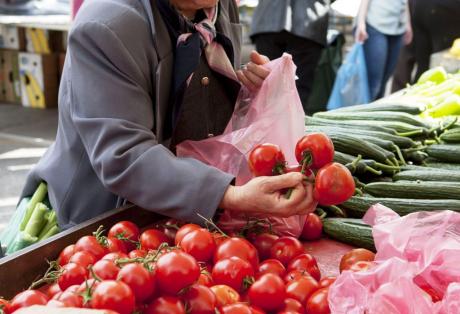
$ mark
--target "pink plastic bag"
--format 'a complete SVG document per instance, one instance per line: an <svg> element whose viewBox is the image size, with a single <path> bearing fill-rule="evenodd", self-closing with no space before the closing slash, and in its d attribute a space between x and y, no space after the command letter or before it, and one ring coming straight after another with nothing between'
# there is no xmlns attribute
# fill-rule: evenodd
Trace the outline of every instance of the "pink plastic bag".
<svg viewBox="0 0 460 314"><path fill-rule="evenodd" d="M452 211L426 212L420 212L401 217L387 207L378 204L371 207L364 218L365 223L373 225L373 235L377 251L376 258L376 265L367 271L356 273L346 271L342 273L331 287L329 293L329 301L332 313L401 314L448 314L460 313L460 269L459 265L460 257L460 214ZM443 300L433 304L431 297L425 291Z"/></svg>
<svg viewBox="0 0 460 314"><path fill-rule="evenodd" d="M230 121L222 135L199 141L185 141L177 146L177 156L182 157L192 157L235 176L237 185L242 185L252 178L247 161L249 153L256 144L271 143L279 145L284 153L288 163L297 164L294 153L296 142L305 134L304 113L295 83L295 66L290 55L285 54L280 58L272 61L265 66L272 71L257 93L251 94L243 88L239 95L235 110ZM289 218L269 218L274 231L280 234L296 236L300 235L306 216L294 216ZM225 212L219 222L220 227L227 231L241 229L247 222L249 217L243 216L237 216L233 213Z"/></svg>

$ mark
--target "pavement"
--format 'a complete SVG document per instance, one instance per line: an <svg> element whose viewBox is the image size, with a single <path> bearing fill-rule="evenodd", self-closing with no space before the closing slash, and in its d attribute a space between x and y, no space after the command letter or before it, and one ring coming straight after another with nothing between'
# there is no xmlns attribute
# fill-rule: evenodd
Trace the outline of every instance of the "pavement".
<svg viewBox="0 0 460 314"><path fill-rule="evenodd" d="M48 109L44 110L27 108L18 105L0 104L0 233L6 226L15 209L17 203L28 173L38 161L45 152L48 146L54 141L57 129L58 114L56 109Z"/></svg>

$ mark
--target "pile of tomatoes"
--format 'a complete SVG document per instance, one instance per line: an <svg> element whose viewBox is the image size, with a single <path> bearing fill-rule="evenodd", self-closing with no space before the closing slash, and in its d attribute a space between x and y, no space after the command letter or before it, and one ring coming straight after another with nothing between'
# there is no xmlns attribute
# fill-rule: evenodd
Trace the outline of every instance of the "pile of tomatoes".
<svg viewBox="0 0 460 314"><path fill-rule="evenodd" d="M333 161L335 151L331 140L325 133L311 133L301 138L297 143L295 149L295 154L299 165L287 165L284 154L278 145L268 143L257 145L250 153L248 162L251 172L256 176L271 176L291 172L301 172L314 181L314 197L320 205L330 206L331 205L337 205L349 199L355 192L355 183L352 175L346 167Z"/></svg>
<svg viewBox="0 0 460 314"><path fill-rule="evenodd" d="M37 290L29 289L18 294L10 301L0 300L0 309L7 314L31 305L44 305L52 307L69 307L103 309L110 313L128 314L132 313L161 314L188 313L193 314L220 313L224 314L237 313L329 313L327 297L329 286L335 281L333 277L321 278L320 270L314 257L306 252L301 242L297 238L275 235L267 232L257 233L249 231L246 238L225 235L219 231L211 231L194 224L180 224L172 219L141 232L133 222L125 221L115 224L104 237L100 232L80 238L77 242L63 249L56 263L58 267L48 272L43 280L53 282ZM304 232L305 239L314 239L321 235L321 220L314 214L309 215Z"/></svg>

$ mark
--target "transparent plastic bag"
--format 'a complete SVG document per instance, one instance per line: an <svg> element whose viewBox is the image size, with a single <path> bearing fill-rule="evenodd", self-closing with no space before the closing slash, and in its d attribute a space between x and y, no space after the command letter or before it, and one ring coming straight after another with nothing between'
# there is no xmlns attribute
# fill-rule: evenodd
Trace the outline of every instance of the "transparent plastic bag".
<svg viewBox="0 0 460 314"><path fill-rule="evenodd" d="M297 140L304 135L305 124L304 119L305 114L295 85L295 66L290 55L285 54L280 58L270 62L265 66L272 71L259 90L255 93L249 93L244 87L240 93L231 119L222 135L199 141L185 141L177 146L177 156L182 157L192 157L235 176L237 185L242 185L252 178L247 161L249 153L256 144L271 143L279 145L284 153L288 163L297 164L294 153ZM285 218L268 217L273 229L276 233L297 236L301 233L305 219L304 215ZM230 212L225 212L219 221L220 227L227 231L241 229L247 222L249 218L257 218L257 216L247 217L243 215L238 216Z"/></svg>
<svg viewBox="0 0 460 314"><path fill-rule="evenodd" d="M364 218L365 222L373 226L373 235L377 252L375 261L376 265L369 270L357 273L346 271L342 273L331 287L329 293L329 302L332 313L401 314L449 314L460 313L460 303L457 299L460 295L460 269L457 264L460 259L460 214L452 211L424 212L419 212L400 217L390 209L377 203L370 208ZM435 303L431 300L433 296L441 300Z"/></svg>

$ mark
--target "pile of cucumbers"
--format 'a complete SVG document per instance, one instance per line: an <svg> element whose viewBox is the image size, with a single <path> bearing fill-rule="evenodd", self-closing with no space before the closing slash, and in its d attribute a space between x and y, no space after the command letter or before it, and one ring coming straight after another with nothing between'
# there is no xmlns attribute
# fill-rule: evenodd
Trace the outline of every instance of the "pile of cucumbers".
<svg viewBox="0 0 460 314"><path fill-rule="evenodd" d="M324 217L324 231L331 237L358 246L372 247L370 229L360 221L370 206L379 203L391 208L400 215L406 215L418 211L450 210L460 212L460 124L454 116L435 122L425 120L419 116L424 110L423 106L388 99L370 104L348 107L326 112L321 112L305 118L306 133L321 132L326 133L332 140L336 149L335 161L344 165L354 174L357 185L357 192L352 198L340 205L318 209L318 213Z"/></svg>

